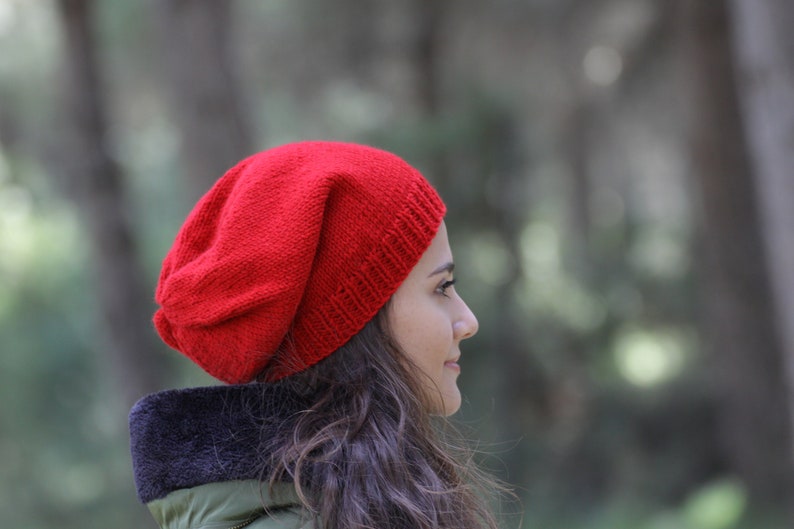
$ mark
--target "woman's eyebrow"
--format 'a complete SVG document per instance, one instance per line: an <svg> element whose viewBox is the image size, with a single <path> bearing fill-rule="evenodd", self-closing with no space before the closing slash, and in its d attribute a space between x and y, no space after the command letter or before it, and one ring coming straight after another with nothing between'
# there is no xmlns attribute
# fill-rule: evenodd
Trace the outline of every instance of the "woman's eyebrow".
<svg viewBox="0 0 794 529"><path fill-rule="evenodd" d="M443 273L453 273L455 266L453 262L448 262L438 267L431 272L428 277L431 277Z"/></svg>

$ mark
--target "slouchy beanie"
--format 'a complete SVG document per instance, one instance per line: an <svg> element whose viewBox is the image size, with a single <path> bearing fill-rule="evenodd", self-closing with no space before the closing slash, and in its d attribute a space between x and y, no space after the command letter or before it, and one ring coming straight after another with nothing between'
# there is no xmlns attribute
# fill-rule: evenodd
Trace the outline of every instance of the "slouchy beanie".
<svg viewBox="0 0 794 529"><path fill-rule="evenodd" d="M216 379L229 383L245 383L255 379L275 380L303 370L330 355L364 327L395 292L433 240L446 210L435 190L418 171L393 154L367 146L333 142L300 142L271 149L245 158L223 175L191 211L164 260L155 296L160 307L153 317L156 329L167 344L190 358Z"/></svg>

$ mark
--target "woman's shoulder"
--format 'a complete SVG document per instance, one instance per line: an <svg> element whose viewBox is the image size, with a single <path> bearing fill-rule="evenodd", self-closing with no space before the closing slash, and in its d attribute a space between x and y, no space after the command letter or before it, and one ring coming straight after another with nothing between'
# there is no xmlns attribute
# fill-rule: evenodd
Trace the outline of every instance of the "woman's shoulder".
<svg viewBox="0 0 794 529"><path fill-rule="evenodd" d="M303 507L293 507L291 508L278 510L263 514L257 518L253 519L250 525L242 525L250 529L312 529L317 527L315 520ZM239 525L237 529L243 529Z"/></svg>
<svg viewBox="0 0 794 529"><path fill-rule="evenodd" d="M292 485L288 484L277 484L272 487L254 480L209 483L191 488L177 490L160 499L151 502L146 505L162 529L191 528L236 529L309 529L314 526L313 516L302 505Z"/></svg>

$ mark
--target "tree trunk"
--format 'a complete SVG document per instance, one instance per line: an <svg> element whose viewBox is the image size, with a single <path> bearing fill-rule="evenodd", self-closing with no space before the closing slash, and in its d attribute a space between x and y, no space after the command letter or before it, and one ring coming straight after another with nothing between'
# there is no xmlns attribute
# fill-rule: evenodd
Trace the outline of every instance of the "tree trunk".
<svg viewBox="0 0 794 529"><path fill-rule="evenodd" d="M440 111L440 82L441 74L440 69L441 25L446 7L445 0L415 0L412 6L415 16L414 37L411 43L410 50L416 69L416 77L415 96L417 105L425 116L437 116Z"/></svg>
<svg viewBox="0 0 794 529"><path fill-rule="evenodd" d="M152 0L160 34L161 48L165 51L163 67L173 115L181 136L182 166L186 172L186 180L196 198L208 190L225 171L240 159L252 153L254 141L241 97L242 90L235 74L236 61L232 52L233 21L231 16L232 2L212 0Z"/></svg>
<svg viewBox="0 0 794 529"><path fill-rule="evenodd" d="M794 442L794 39L791 30L794 19L794 5L788 0L732 0L735 47L738 67L738 88L746 126L746 133L758 191L758 202L765 235L763 240L768 257L769 274L784 355L788 386L788 411L790 419L790 437ZM794 461L794 443L789 457Z"/></svg>
<svg viewBox="0 0 794 529"><path fill-rule="evenodd" d="M106 344L102 347L109 357L113 377L125 404L130 405L142 395L160 389L164 373L162 360L155 354L158 348L151 325L150 289L144 287L143 271L140 265L132 227L126 214L128 207L121 170L111 156L107 123L101 98L100 75L91 21L93 3L89 0L59 0L58 4L64 36L64 69L63 108L69 131L61 136L65 187L82 214L89 235L91 252L90 260L95 268L99 306L103 319Z"/></svg>
<svg viewBox="0 0 794 529"><path fill-rule="evenodd" d="M430 124L440 123L442 119L441 74L440 69L441 65L442 25L448 6L445 0L414 0L408 3L412 22L405 47L412 69L412 98L417 112ZM436 186L449 189L452 185L448 158L448 146L442 146L430 152L425 166Z"/></svg>
<svg viewBox="0 0 794 529"><path fill-rule="evenodd" d="M791 498L791 470L784 382L781 369L783 360L766 268L766 262L753 179L743 137L743 125L739 112L731 54L727 6L725 0L692 0L688 3L687 24L695 89L693 102L693 168L700 187L704 252L703 269L706 336L717 390L722 447L733 468L747 486L752 497L760 503L783 505Z"/></svg>

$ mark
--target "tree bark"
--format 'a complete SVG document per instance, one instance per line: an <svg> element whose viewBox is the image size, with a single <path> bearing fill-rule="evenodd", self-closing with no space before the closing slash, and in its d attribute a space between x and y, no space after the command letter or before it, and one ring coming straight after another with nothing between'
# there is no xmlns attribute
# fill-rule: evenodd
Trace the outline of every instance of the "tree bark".
<svg viewBox="0 0 794 529"><path fill-rule="evenodd" d="M62 105L68 131L61 138L64 183L68 193L82 214L90 241L91 253L90 260L95 270L99 309L102 315L105 343L103 347L110 360L112 376L126 405L130 405L142 395L160 389L164 374L163 363L156 353L158 347L150 323L151 307L132 227L127 215L128 205L121 169L111 155L107 121L103 107L99 68L91 20L93 4L92 0L59 0L58 4L64 39L64 80Z"/></svg>
<svg viewBox="0 0 794 529"><path fill-rule="evenodd" d="M743 124L739 112L731 54L728 12L725 0L704 1L691 0L688 4L686 25L690 44L695 91L693 101L693 168L700 187L704 252L703 268L706 337L717 390L722 447L733 468L745 483L752 497L761 504L773 502L784 506L791 497L791 470L784 382L781 369L783 362L770 285L766 273L766 259L752 173L743 136Z"/></svg>
<svg viewBox="0 0 794 529"><path fill-rule="evenodd" d="M232 2L212 0L152 0L160 35L161 48L165 51L162 64L173 116L181 136L182 166L186 172L186 180L195 198L203 194L229 167L252 152L254 142L242 99L242 90L235 73L236 62L232 50L233 25Z"/></svg>
<svg viewBox="0 0 794 529"><path fill-rule="evenodd" d="M788 411L790 419L790 439L794 442L794 40L791 29L794 18L794 4L787 0L733 0L731 4L735 47L738 69L738 87L746 128L746 134L758 191L758 202L765 235L763 240L768 257L769 274L784 356L788 387ZM794 462L794 444L792 444L790 457Z"/></svg>
<svg viewBox="0 0 794 529"><path fill-rule="evenodd" d="M414 37L411 43L410 50L416 69L416 79L415 94L417 105L423 114L429 116L437 116L441 110L440 105L441 96L440 91L441 80L440 61L440 51L442 39L441 27L446 7L445 0L415 0L412 6L415 14Z"/></svg>

